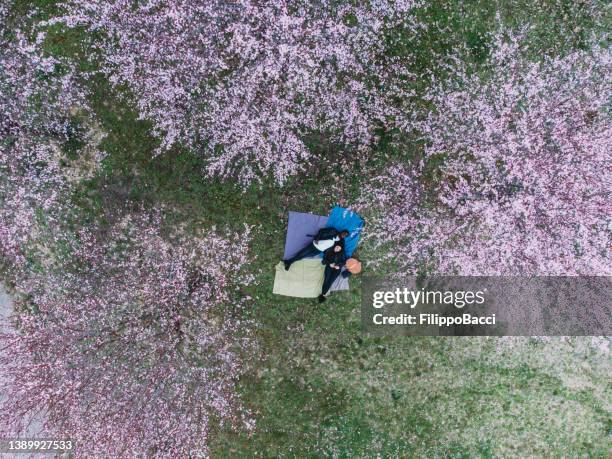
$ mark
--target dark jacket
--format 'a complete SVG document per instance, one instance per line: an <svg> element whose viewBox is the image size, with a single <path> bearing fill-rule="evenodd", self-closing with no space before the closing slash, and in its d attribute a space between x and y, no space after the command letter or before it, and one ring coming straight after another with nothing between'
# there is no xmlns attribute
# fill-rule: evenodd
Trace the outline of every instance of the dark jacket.
<svg viewBox="0 0 612 459"><path fill-rule="evenodd" d="M337 242L333 246L325 251L323 255L322 264L326 265L335 264L339 267L343 267L346 262L347 258L344 248L344 242L345 241L341 240ZM334 249L338 245L342 247L342 250L338 252L335 252Z"/></svg>
<svg viewBox="0 0 612 459"><path fill-rule="evenodd" d="M307 235L313 237L315 241L332 239L336 237L337 237L340 232L336 229L332 227L328 227L330 228L323 228L319 229L317 233L314 235Z"/></svg>

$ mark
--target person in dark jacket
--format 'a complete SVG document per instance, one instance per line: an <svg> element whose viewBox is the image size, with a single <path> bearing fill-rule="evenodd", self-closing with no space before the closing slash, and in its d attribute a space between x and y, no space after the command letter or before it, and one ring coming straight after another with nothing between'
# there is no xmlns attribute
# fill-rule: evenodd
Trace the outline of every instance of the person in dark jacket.
<svg viewBox="0 0 612 459"><path fill-rule="evenodd" d="M298 260L309 257L314 257L331 248L337 243L341 241L350 234L347 230L343 230L339 231L334 228L321 228L314 237L313 241L299 251L292 257L284 261L285 270L289 271L291 264Z"/></svg>
<svg viewBox="0 0 612 459"><path fill-rule="evenodd" d="M344 248L344 240L340 240L332 247L326 250L323 257L322 262L325 266L323 286L322 287L322 292L318 297L318 301L321 303L326 300L326 295L334 282L340 274L343 266L345 265L347 258Z"/></svg>

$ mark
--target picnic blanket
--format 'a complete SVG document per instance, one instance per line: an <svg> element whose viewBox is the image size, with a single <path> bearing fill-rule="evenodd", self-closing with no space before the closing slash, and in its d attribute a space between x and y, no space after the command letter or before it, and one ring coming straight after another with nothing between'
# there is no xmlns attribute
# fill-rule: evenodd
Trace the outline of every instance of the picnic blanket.
<svg viewBox="0 0 612 459"><path fill-rule="evenodd" d="M292 257L300 250L308 244L312 243L313 235L317 233L319 229L325 227L329 217L305 213L290 211L289 214L284 254L283 259L287 259Z"/></svg>
<svg viewBox="0 0 612 459"><path fill-rule="evenodd" d="M321 292L324 275L324 266L321 262L320 258L306 258L293 263L289 271L285 270L283 262L279 262L276 267L276 272L274 282L273 293L286 296L305 298L316 298ZM331 286L330 291L348 290L348 280L339 276Z"/></svg>
<svg viewBox="0 0 612 459"><path fill-rule="evenodd" d="M290 258L312 241L313 235L317 233L320 228L332 226L339 230L347 229L350 234L345 240L345 248L347 255L351 255L356 248L363 225L363 220L354 212L336 205L328 217L313 214L290 211L289 215L284 254L284 259ZM306 298L312 298L318 296L321 292L324 268L320 261L320 257L306 259L293 263L289 271L285 271L282 263L277 264L273 292L282 295ZM331 286L330 292L350 289L348 279L339 276ZM316 281L318 275L321 281ZM312 293L316 290L316 294Z"/></svg>
<svg viewBox="0 0 612 459"><path fill-rule="evenodd" d="M285 270L283 262L279 262L276 267L276 273L274 281L273 293L287 296L303 298L316 298L321 292L324 274L324 267L319 258L308 258L297 261L293 263L289 271Z"/></svg>
<svg viewBox="0 0 612 459"><path fill-rule="evenodd" d="M325 226L329 227L333 227L339 230L345 230L349 231L349 236L344 240L345 244L345 249L347 256L351 256L357 247L361 231L362 231L364 222L362 218L355 212L349 209L338 206L335 206L330 214Z"/></svg>
<svg viewBox="0 0 612 459"><path fill-rule="evenodd" d="M324 227L333 227L339 230L348 230L350 234L345 240L345 250L348 256L351 256L356 249L364 223L362 218L355 212L339 206L335 206L328 217L305 213L290 211L289 215L284 254L284 259L290 258L312 241L314 235L320 229Z"/></svg>

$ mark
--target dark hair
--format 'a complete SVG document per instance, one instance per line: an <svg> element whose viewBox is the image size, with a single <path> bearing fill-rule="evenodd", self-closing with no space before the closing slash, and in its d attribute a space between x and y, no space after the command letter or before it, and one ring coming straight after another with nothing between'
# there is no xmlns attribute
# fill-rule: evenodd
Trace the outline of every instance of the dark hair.
<svg viewBox="0 0 612 459"><path fill-rule="evenodd" d="M350 232L349 231L345 229L345 230L340 231L339 234L340 235L343 237L345 237L349 236Z"/></svg>

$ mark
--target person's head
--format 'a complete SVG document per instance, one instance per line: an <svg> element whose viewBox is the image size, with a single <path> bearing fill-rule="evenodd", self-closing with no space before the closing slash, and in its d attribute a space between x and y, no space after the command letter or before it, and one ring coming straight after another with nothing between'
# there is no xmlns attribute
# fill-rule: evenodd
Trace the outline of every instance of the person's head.
<svg viewBox="0 0 612 459"><path fill-rule="evenodd" d="M341 252L342 250L342 246L340 245L335 245L334 248L334 252Z"/></svg>
<svg viewBox="0 0 612 459"><path fill-rule="evenodd" d="M348 230L341 230L339 234L340 239L343 239L349 236L349 234L350 234Z"/></svg>

